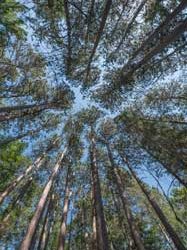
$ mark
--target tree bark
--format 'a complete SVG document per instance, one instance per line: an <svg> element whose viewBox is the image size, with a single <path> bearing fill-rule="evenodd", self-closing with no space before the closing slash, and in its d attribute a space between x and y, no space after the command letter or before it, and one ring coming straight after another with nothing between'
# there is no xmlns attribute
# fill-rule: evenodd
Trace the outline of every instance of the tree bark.
<svg viewBox="0 0 187 250"><path fill-rule="evenodd" d="M109 248L108 238L106 224L105 220L104 215L102 200L100 184L99 176L96 158L96 148L94 134L92 130L90 152L91 171L92 177L92 182L94 206L96 215L96 220L97 238L97 242L98 250L108 250Z"/></svg>
<svg viewBox="0 0 187 250"><path fill-rule="evenodd" d="M131 235L138 250L145 250L140 234L140 233L135 222L133 215L131 211L130 206L126 192L123 189L121 178L115 164L112 153L110 147L108 143L106 143L107 150L108 154L108 157L110 161L111 167L111 175L113 179L113 181L117 188L120 196L125 214L130 228L131 234Z"/></svg>
<svg viewBox="0 0 187 250"><path fill-rule="evenodd" d="M50 197L49 203L47 209L44 220L42 230L40 236L38 247L38 250L45 250L46 248L47 241L49 234L49 215L53 206L54 199L54 195L53 193Z"/></svg>
<svg viewBox="0 0 187 250"><path fill-rule="evenodd" d="M150 204L153 209L162 223L165 228L165 229L175 246L178 250L186 250L186 249L184 245L171 225L168 221L159 205L157 203L153 196L151 195L150 191L148 191L144 184L138 177L133 169L129 163L129 162L126 155L123 159L129 170L134 178L137 182L140 188L146 197Z"/></svg>
<svg viewBox="0 0 187 250"><path fill-rule="evenodd" d="M187 1L186 0L182 0L180 4L174 9L174 11L169 14L168 15L164 21L154 30L142 44L139 48L135 51L130 60L131 61L141 52L145 49L145 47L157 37L158 37L159 33L162 32L165 27L166 26L181 12L185 9L187 5Z"/></svg>
<svg viewBox="0 0 187 250"><path fill-rule="evenodd" d="M0 205L8 195L20 184L22 180L26 178L33 170L34 169L38 170L40 167L45 157L47 152L50 151L58 140L58 139L59 138L55 139L51 145L49 146L48 147L44 153L36 159L34 163L29 166L25 171L25 172L20 175L13 181L12 182L1 194L0 192Z"/></svg>
<svg viewBox="0 0 187 250"><path fill-rule="evenodd" d="M71 69L71 62L72 58L71 60L72 48L71 33L71 29L70 16L69 12L68 1L66 0L64 0L64 7L66 20L67 34L68 39L67 44L68 42L67 47L67 51L68 49L66 64L67 69L67 73L69 76Z"/></svg>
<svg viewBox="0 0 187 250"><path fill-rule="evenodd" d="M69 207L71 193L70 188L70 167L68 167L67 177L66 177L65 194L64 203L62 217L62 221L60 229L59 238L58 246L58 250L64 250L65 248L66 229L67 225L67 219Z"/></svg>
<svg viewBox="0 0 187 250"><path fill-rule="evenodd" d="M154 159L160 163L163 167L164 168L173 176L177 179L179 183L185 187L187 187L187 181L186 181L180 178L182 177L178 176L176 172L166 164L162 161L155 155L154 154L151 150L144 146L143 147L140 143L140 147L142 147L142 149L143 149Z"/></svg>
<svg viewBox="0 0 187 250"><path fill-rule="evenodd" d="M117 53L124 41L132 26L136 18L144 6L147 0L143 0L138 7L133 16L131 20L128 24L125 30L120 42L119 43L117 47L111 54L113 54Z"/></svg>
<svg viewBox="0 0 187 250"><path fill-rule="evenodd" d="M91 54L89 58L86 70L86 75L85 82L87 81L90 71L91 64L97 48L99 44L106 22L112 3L112 0L106 0L105 5L105 6L102 17L99 28L94 44L94 46L92 50Z"/></svg>
<svg viewBox="0 0 187 250"><path fill-rule="evenodd" d="M162 39L162 41L150 50L144 57L144 58L139 61L139 62L131 64L131 62L128 63L122 68L121 73L121 84L125 86L126 82L138 68L142 67L145 64L156 55L159 53L170 44L177 40L180 35L184 33L187 29L187 19L185 19L178 25L168 34Z"/></svg>
<svg viewBox="0 0 187 250"><path fill-rule="evenodd" d="M23 179L27 177L30 172L34 169L38 169L41 165L43 161L45 154L42 154L44 155L38 157L33 164L32 164L26 169L24 173L23 173L14 180L0 195L0 205L4 200L17 186Z"/></svg>
<svg viewBox="0 0 187 250"><path fill-rule="evenodd" d="M11 120L17 118L24 117L28 115L34 115L39 113L43 111L44 110L51 108L53 106L49 103L44 103L42 104L36 104L28 105L16 106L0 107L0 122Z"/></svg>
<svg viewBox="0 0 187 250"><path fill-rule="evenodd" d="M59 170L61 166L62 161L67 150L67 148L65 148L63 152L60 154L59 158L56 163L51 175L43 191L43 192L39 201L33 217L32 218L27 230L27 232L21 244L20 249L21 250L29 250L30 246L31 246L32 238L33 238L37 228L38 224L39 221L43 211L44 211L45 205L47 201L47 199L51 189L56 177Z"/></svg>
<svg viewBox="0 0 187 250"><path fill-rule="evenodd" d="M17 196L11 203L3 213L3 217L2 222L0 228L2 230L4 226L7 222L9 219L11 215L12 210L16 207L23 198L27 191L33 179L31 176L26 182L21 189L20 193Z"/></svg>

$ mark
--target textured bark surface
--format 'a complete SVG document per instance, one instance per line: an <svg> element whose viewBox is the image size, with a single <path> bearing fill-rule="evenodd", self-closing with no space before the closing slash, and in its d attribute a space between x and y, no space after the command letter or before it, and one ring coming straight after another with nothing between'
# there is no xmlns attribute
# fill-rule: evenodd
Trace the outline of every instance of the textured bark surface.
<svg viewBox="0 0 187 250"><path fill-rule="evenodd" d="M124 157L124 161L127 165L131 173L137 182L145 196L146 196L148 201L162 223L165 228L166 231L177 249L182 250L186 250L186 247L185 247L175 231L167 219L162 210L150 192L151 191L148 191L144 184L138 177L130 165L127 159L127 157Z"/></svg>
<svg viewBox="0 0 187 250"><path fill-rule="evenodd" d="M45 205L47 201L48 196L59 169L60 169L61 163L63 159L66 152L66 148L60 155L58 160L54 168L50 178L45 187L41 196L34 214L28 227L26 235L23 240L20 247L20 250L29 250L31 246L32 239L36 231L38 224L39 221L43 211L44 211Z"/></svg>
<svg viewBox="0 0 187 250"><path fill-rule="evenodd" d="M106 250L110 249L109 247L107 231L106 224L104 216L103 206L101 192L99 176L98 171L96 156L96 148L94 135L92 133L91 140L90 160L91 162L91 170L93 187L93 193L94 205L96 217L97 238L97 244L98 250Z"/></svg>

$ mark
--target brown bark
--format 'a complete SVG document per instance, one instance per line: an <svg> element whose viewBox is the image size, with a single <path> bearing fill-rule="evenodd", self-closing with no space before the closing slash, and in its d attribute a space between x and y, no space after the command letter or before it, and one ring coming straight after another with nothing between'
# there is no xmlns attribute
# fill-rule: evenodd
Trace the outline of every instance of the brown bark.
<svg viewBox="0 0 187 250"><path fill-rule="evenodd" d="M45 157L47 152L50 151L58 140L58 138L53 141L53 142L46 150L43 154L36 159L33 164L30 165L25 171L25 172L20 175L14 180L11 183L4 191L0 193L0 205L4 200L22 181L24 179L31 173L34 169L37 170L39 169Z"/></svg>
<svg viewBox="0 0 187 250"><path fill-rule="evenodd" d="M65 147L65 149L60 155L57 161L50 177L44 189L40 199L39 201L33 217L32 218L27 230L27 232L21 244L20 249L21 250L29 250L30 246L38 225L38 223L44 210L46 202L53 184L57 175L58 172L61 166L61 164L67 149Z"/></svg>
<svg viewBox="0 0 187 250"><path fill-rule="evenodd" d="M2 230L4 226L8 221L11 215L12 210L16 207L23 198L27 191L33 179L31 176L26 182L21 189L20 193L18 195L7 208L3 213L3 217L2 222L0 226L0 230Z"/></svg>
<svg viewBox="0 0 187 250"><path fill-rule="evenodd" d="M121 72L121 83L122 85L126 83L126 80L128 80L136 70L144 65L150 61L153 57L159 53L170 44L177 40L181 34L182 35L187 29L187 19L185 19L179 24L168 34L152 49L144 56L145 57L138 62L133 64L129 63L131 62L127 63L122 69Z"/></svg>
<svg viewBox="0 0 187 250"><path fill-rule="evenodd" d="M111 54L115 54L117 51L118 53L118 51L125 40L126 37L128 33L129 33L132 26L133 25L136 18L144 6L147 0L143 0L138 7L133 16L131 20L128 24L125 30L120 42L119 43L117 47Z"/></svg>
<svg viewBox="0 0 187 250"><path fill-rule="evenodd" d="M109 248L108 238L106 224L105 220L104 215L102 200L100 184L99 176L96 158L96 148L94 135L92 130L91 140L90 155L91 168L92 180L93 195L94 205L96 217L97 240L97 242L98 250L108 250Z"/></svg>
<svg viewBox="0 0 187 250"><path fill-rule="evenodd" d="M41 165L43 161L45 154L42 154L44 155L38 157L33 164L32 164L26 169L24 173L23 173L19 176L12 182L11 183L0 195L0 205L4 200L17 186L26 176L28 176L29 173L34 169L38 169Z"/></svg>
<svg viewBox="0 0 187 250"><path fill-rule="evenodd" d="M143 182L138 177L133 169L129 163L127 158L126 156L123 158L125 163L130 171L132 175L137 182L140 188L146 197L150 204L153 209L162 223L165 229L175 246L178 250L186 250L185 246L184 245L179 237L167 219L162 210L152 195L150 191L148 191Z"/></svg>
<svg viewBox="0 0 187 250"><path fill-rule="evenodd" d="M68 167L67 177L66 177L65 194L64 203L62 217L62 221L60 229L58 245L58 250L64 250L65 248L66 231L67 223L67 219L69 207L71 193L70 188L70 167Z"/></svg>
<svg viewBox="0 0 187 250"><path fill-rule="evenodd" d="M123 6L118 18L118 20L117 20L115 25L111 32L110 37L114 37L113 36L115 33L118 27L118 25L122 17L127 5L129 0L125 0L122 4L123 4Z"/></svg>
<svg viewBox="0 0 187 250"><path fill-rule="evenodd" d="M90 28L93 16L94 16L94 10L95 0L92 0L91 3L90 8L88 14L87 25L87 29L85 37L85 46L87 46L87 44L89 36Z"/></svg>
<svg viewBox="0 0 187 250"><path fill-rule="evenodd" d="M108 157L110 161L111 167L111 175L113 179L113 181L117 188L120 196L125 214L130 228L131 234L131 235L138 250L145 250L140 234L140 233L134 219L133 215L131 211L130 206L126 192L123 189L123 187L120 175L115 165L110 147L108 143L106 143L107 150L108 154Z"/></svg>
<svg viewBox="0 0 187 250"><path fill-rule="evenodd" d="M186 0L182 0L180 4L169 14L168 15L164 21L154 30L142 44L139 48L135 51L130 60L133 60L138 54L144 50L147 45L151 42L153 42L153 39L158 38L160 32L161 33L165 27L166 26L181 12L185 9L187 5L187 1Z"/></svg>
<svg viewBox="0 0 187 250"><path fill-rule="evenodd" d="M49 218L51 210L53 206L54 198L54 194L52 194L50 198L49 203L47 207L47 209L43 223L42 231L41 232L38 246L38 250L45 250L46 248L47 242L49 235Z"/></svg>
<svg viewBox="0 0 187 250"><path fill-rule="evenodd" d="M89 58L88 63L86 70L86 75L85 82L87 81L90 71L91 64L97 48L99 44L106 22L112 3L112 0L106 0L105 6L102 17L99 28L94 44L94 46L92 50L91 54Z"/></svg>
<svg viewBox="0 0 187 250"><path fill-rule="evenodd" d="M172 168L159 159L158 158L152 151L144 146L140 145L150 156L161 164L165 169L179 181L179 183L186 187L187 187L187 181L184 180L179 176L178 175Z"/></svg>
<svg viewBox="0 0 187 250"><path fill-rule="evenodd" d="M44 104L39 104L25 105L19 106L1 107L0 110L0 122L11 120L17 118L24 117L28 115L35 115L43 111L52 107L53 106L49 103L42 103Z"/></svg>
<svg viewBox="0 0 187 250"><path fill-rule="evenodd" d="M71 42L72 44L71 37L71 29L70 16L69 12L68 1L66 0L64 0L64 4L65 16L66 20L67 34L68 39L67 44L67 51L68 49L66 64L67 70L67 74L70 74L71 66L72 47Z"/></svg>

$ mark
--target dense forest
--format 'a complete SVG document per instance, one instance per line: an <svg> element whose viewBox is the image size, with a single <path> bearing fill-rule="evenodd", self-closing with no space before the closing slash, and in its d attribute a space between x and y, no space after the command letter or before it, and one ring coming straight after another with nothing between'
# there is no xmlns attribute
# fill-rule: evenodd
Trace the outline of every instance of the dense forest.
<svg viewBox="0 0 187 250"><path fill-rule="evenodd" d="M186 82L187 44L187 0L0 0L0 250L187 250L187 86Z"/></svg>

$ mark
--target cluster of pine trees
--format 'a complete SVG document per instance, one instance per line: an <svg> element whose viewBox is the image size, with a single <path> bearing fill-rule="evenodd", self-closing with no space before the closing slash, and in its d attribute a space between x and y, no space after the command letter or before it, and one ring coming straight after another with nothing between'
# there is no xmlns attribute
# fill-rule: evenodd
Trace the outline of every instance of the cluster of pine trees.
<svg viewBox="0 0 187 250"><path fill-rule="evenodd" d="M186 82L187 12L187 0L42 0L0 0L0 249L43 250L187 250L187 87Z"/></svg>

